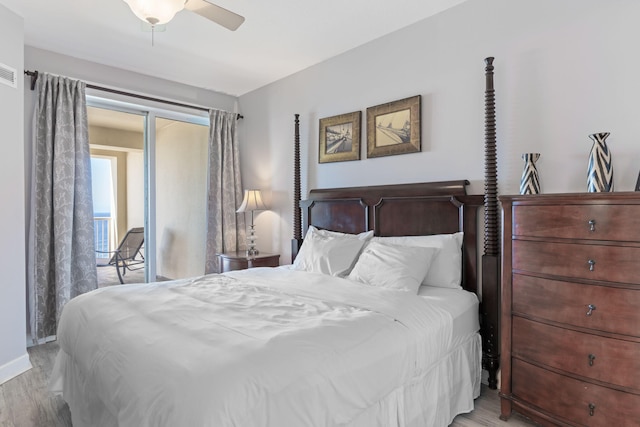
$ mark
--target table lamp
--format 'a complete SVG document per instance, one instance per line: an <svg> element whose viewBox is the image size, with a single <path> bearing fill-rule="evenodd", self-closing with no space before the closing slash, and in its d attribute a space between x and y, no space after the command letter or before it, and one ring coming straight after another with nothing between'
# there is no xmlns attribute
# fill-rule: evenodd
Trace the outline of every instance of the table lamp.
<svg viewBox="0 0 640 427"><path fill-rule="evenodd" d="M247 240L247 256L254 256L259 254L259 252L255 246L255 240L257 239L254 228L254 211L259 210L266 210L267 208L263 202L260 190L244 190L244 197L242 203L236 212L239 213L251 212L251 220Z"/></svg>

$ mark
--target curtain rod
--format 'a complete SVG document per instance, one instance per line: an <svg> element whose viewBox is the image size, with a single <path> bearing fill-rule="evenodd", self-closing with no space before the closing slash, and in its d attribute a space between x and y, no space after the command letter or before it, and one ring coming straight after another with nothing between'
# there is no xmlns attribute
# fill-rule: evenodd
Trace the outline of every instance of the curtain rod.
<svg viewBox="0 0 640 427"><path fill-rule="evenodd" d="M163 103L175 106L184 107L209 112L208 108L182 103L152 97L128 92L99 86L87 83L85 87L92 89L98 90L115 94L129 96L134 98ZM31 90L35 90L35 85L39 74L38 70L34 71L25 70L24 74L31 77ZM235 119L243 119L244 115L237 114Z"/></svg>

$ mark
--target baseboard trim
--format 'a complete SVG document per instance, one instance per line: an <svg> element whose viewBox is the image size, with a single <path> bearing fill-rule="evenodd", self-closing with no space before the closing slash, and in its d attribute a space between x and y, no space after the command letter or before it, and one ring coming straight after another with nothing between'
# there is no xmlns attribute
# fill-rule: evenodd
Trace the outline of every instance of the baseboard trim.
<svg viewBox="0 0 640 427"><path fill-rule="evenodd" d="M13 360L1 366L0 367L0 385L21 374L27 371L32 368L28 353L25 353L24 355Z"/></svg>

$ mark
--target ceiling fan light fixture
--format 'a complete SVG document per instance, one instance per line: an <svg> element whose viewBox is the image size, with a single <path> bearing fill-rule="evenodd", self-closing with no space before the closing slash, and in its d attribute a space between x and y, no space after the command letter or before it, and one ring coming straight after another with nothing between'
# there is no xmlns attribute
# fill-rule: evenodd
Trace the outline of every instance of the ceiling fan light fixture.
<svg viewBox="0 0 640 427"><path fill-rule="evenodd" d="M158 25L165 24L171 20L175 15L175 14L183 9L185 5L185 0L122 0L127 3L135 15L142 20L152 25Z"/></svg>

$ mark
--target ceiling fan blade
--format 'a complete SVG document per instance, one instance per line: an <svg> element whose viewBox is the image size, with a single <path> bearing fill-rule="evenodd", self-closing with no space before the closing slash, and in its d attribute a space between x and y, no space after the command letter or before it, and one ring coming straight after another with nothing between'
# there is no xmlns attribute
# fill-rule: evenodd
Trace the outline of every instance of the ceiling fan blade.
<svg viewBox="0 0 640 427"><path fill-rule="evenodd" d="M185 9L189 10L222 26L234 32L244 21L246 19L242 16L204 0L188 0L185 5Z"/></svg>

